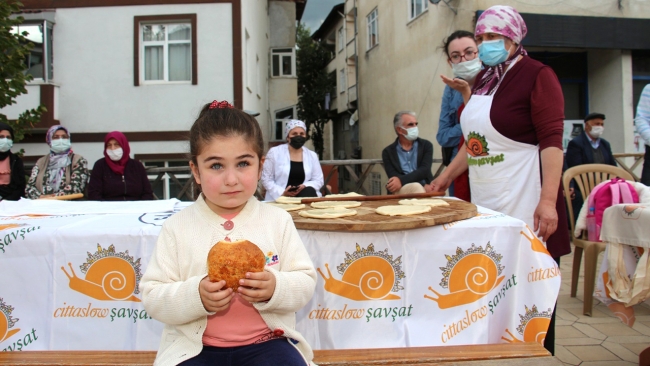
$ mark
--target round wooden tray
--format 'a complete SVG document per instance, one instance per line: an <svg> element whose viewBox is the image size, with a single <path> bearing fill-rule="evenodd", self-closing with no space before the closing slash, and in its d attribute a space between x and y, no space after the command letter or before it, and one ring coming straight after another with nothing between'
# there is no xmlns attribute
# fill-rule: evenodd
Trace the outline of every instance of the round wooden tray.
<svg viewBox="0 0 650 366"><path fill-rule="evenodd" d="M334 219L316 219L303 217L298 214L299 210L290 212L297 229L329 231L356 231L360 232L377 231L391 231L427 227L470 218L477 215L477 209L475 205L466 201L451 199L445 199L451 206L439 207L432 207L431 211L426 213L408 216L391 216L379 215L374 211L377 207L398 204L399 198L377 201L364 201L360 207L351 208L357 211L357 215ZM304 210L312 209L309 204Z"/></svg>

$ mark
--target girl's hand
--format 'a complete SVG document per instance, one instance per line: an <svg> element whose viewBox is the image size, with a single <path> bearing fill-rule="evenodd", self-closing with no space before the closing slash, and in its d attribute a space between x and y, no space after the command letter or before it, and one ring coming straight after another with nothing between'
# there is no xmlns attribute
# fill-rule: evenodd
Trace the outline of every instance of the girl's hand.
<svg viewBox="0 0 650 366"><path fill-rule="evenodd" d="M272 296L274 292L276 284L275 276L271 273L266 271L260 272L250 272L246 273L246 279L242 279L239 281L240 285L238 292L244 299L252 303L268 301Z"/></svg>
<svg viewBox="0 0 650 366"><path fill-rule="evenodd" d="M209 312L219 312L227 309L231 300L234 295L233 291L230 288L222 290L223 286L225 286L225 281L211 282L207 276L202 279L199 285L199 291L202 303L205 309Z"/></svg>

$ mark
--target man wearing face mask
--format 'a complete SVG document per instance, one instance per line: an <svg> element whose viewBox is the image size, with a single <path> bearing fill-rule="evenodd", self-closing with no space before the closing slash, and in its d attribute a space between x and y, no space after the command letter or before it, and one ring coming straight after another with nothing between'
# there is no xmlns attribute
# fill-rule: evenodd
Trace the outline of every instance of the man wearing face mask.
<svg viewBox="0 0 650 366"><path fill-rule="evenodd" d="M610 143L601 137L604 131L604 125L605 115L601 113L590 113L584 118L585 132L579 135L570 141L567 147L565 158L567 168L585 164L605 164L617 166L611 148ZM572 202L574 212L579 212L583 204L583 198L578 190L573 189Z"/></svg>
<svg viewBox="0 0 650 366"><path fill-rule="evenodd" d="M153 199L152 189L145 168L140 162L130 158L130 145L125 135L118 131L112 131L105 136L104 158L98 160L93 167L88 188L88 199L100 201L126 201L149 200Z"/></svg>
<svg viewBox="0 0 650 366"><path fill-rule="evenodd" d="M434 179L431 171L433 156L433 146L431 142L418 137L418 124L415 113L410 111L401 111L394 116L393 123L397 136L396 141L383 149L382 156L383 163L388 179L386 186L387 191L392 194L399 194L422 193L431 191L430 182Z"/></svg>
<svg viewBox="0 0 650 366"><path fill-rule="evenodd" d="M66 128L60 125L51 126L46 135L46 141L50 148L50 153L40 158L32 170L25 192L27 198L34 199L56 196L61 196L80 193L84 193L88 178L87 160L80 155L73 152L71 148L71 143L70 134Z"/></svg>

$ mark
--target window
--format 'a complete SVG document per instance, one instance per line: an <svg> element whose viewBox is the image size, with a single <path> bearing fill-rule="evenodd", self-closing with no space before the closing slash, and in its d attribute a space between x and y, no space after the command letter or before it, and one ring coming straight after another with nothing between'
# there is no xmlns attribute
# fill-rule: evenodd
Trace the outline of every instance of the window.
<svg viewBox="0 0 650 366"><path fill-rule="evenodd" d="M368 30L367 48L368 50L374 47L378 44L378 11L376 7L367 17L367 32Z"/></svg>
<svg viewBox="0 0 650 366"><path fill-rule="evenodd" d="M339 91L340 93L344 93L347 87L346 84L346 80L345 69L341 69L339 72Z"/></svg>
<svg viewBox="0 0 650 366"><path fill-rule="evenodd" d="M275 116L274 130L272 134L272 140L279 141L284 140L283 132L286 124L287 120L296 118L296 110L295 106L293 106L288 108L276 111Z"/></svg>
<svg viewBox="0 0 650 366"><path fill-rule="evenodd" d="M277 49L272 49L272 77L290 77L295 76L295 48L279 48Z"/></svg>
<svg viewBox="0 0 650 366"><path fill-rule="evenodd" d="M135 85L146 84L175 83L190 83L197 85L196 37L196 14L180 14L178 15L142 16L134 17L134 28L138 34L134 37L136 41L135 50Z"/></svg>
<svg viewBox="0 0 650 366"><path fill-rule="evenodd" d="M410 6L409 13L409 20L411 20L415 18L421 14L426 10L428 9L428 0L408 0L410 1L409 8Z"/></svg>
<svg viewBox="0 0 650 366"><path fill-rule="evenodd" d="M26 41L32 43L33 47L29 54L25 58L24 62L26 70L25 74L31 75L34 79L46 81L50 81L53 77L52 46L52 36L53 24L44 20L37 23L25 23L12 28L12 33L19 34L28 33L24 36Z"/></svg>
<svg viewBox="0 0 650 366"><path fill-rule="evenodd" d="M341 51L344 49L345 42L344 29L343 27L340 27L338 31L338 50Z"/></svg>

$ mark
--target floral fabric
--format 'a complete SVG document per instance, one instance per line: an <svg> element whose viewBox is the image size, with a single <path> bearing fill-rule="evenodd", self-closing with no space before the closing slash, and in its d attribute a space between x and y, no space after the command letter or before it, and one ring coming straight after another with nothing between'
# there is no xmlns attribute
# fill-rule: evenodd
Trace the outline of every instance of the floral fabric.
<svg viewBox="0 0 650 366"><path fill-rule="evenodd" d="M50 171L48 170L44 173L43 182L43 192L40 192L36 187L36 180L39 173L39 169L38 166L34 166L25 191L27 198L36 199L43 195L55 194L56 196L60 196L78 193L84 193L85 188L89 179L88 166L88 161L83 157L78 160L76 165L72 167L72 170L70 176L70 185L66 184L65 178L60 180L59 189L56 193L53 187L48 185Z"/></svg>

